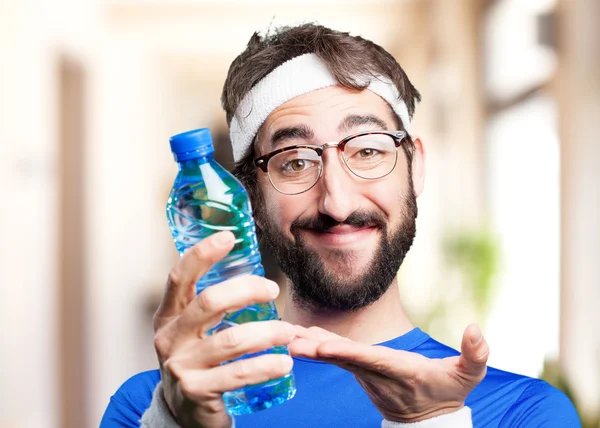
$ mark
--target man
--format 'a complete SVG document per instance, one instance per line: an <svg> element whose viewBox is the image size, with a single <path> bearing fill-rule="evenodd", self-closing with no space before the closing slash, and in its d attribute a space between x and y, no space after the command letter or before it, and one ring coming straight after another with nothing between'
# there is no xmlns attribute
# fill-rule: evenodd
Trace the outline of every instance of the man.
<svg viewBox="0 0 600 428"><path fill-rule="evenodd" d="M420 96L394 58L373 42L309 24L280 30L262 38L255 34L242 54L231 65L221 98L227 117L236 165L235 173L249 190L261 239L270 246L288 280L289 292L282 320L244 324L207 337L206 331L227 312L252 303L270 301L279 293L276 284L258 277L238 277L214 286L194 297L194 283L233 247L233 235L227 232L213 235L186 253L170 274L163 300L155 316L155 345L161 369L140 374L127 381L112 398L101 426L162 426L203 427L374 427L488 427L564 427L579 426L578 418L568 398L544 382L486 367L489 347L475 324L465 330L460 353L438 342L412 326L401 305L395 276L415 237L416 198L423 190L425 150L420 139L410 137L410 120ZM226 414L221 393L282 376L290 372L293 363L298 391L294 399L265 411L232 419ZM293 356L267 354L221 366L235 357L279 345L288 345Z"/></svg>

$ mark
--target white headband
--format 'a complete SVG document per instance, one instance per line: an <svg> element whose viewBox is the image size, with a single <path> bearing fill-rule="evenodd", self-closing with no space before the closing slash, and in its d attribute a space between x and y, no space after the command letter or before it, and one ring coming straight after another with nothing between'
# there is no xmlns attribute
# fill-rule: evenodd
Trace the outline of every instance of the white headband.
<svg viewBox="0 0 600 428"><path fill-rule="evenodd" d="M280 65L256 84L243 99L238 107L230 125L230 135L234 158L236 162L242 158L260 127L271 113L277 108L294 97L327 87L334 86L339 84L319 58L313 53L308 53L294 58ZM400 99L398 91L394 84L387 78L379 76L364 79L371 80L367 88L383 98L400 118L405 130L409 132L409 115L405 102Z"/></svg>

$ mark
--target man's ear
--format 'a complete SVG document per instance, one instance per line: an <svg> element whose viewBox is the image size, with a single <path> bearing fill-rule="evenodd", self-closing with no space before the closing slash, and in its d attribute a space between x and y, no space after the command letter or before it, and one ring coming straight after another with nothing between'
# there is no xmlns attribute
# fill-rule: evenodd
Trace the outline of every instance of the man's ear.
<svg viewBox="0 0 600 428"><path fill-rule="evenodd" d="M426 158L425 148L422 141L419 137L414 137L413 140L414 145L414 149L412 161L412 176L414 192L417 198L422 192L424 187L425 173L425 156Z"/></svg>

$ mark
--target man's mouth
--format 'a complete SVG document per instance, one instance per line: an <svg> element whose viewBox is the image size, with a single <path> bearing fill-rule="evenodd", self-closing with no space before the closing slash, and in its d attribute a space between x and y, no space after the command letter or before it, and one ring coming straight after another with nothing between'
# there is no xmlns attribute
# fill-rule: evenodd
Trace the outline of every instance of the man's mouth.
<svg viewBox="0 0 600 428"><path fill-rule="evenodd" d="M334 247L341 247L351 245L356 246L368 238L377 231L377 228L373 226L366 226L360 227L349 225L337 225L324 230L304 229L306 233L320 244L325 246Z"/></svg>

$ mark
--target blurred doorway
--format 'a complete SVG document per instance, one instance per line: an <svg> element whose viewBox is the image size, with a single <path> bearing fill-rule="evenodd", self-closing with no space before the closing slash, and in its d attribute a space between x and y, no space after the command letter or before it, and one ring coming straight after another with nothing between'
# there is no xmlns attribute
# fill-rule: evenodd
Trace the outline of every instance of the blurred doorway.
<svg viewBox="0 0 600 428"><path fill-rule="evenodd" d="M59 150L58 154L59 188L59 212L57 260L58 264L58 317L59 344L58 348L59 422L59 426L65 428L79 428L85 426L85 393L86 389L85 374L85 327L86 323L85 308L86 275L85 258L85 163L85 71L80 63L72 58L61 56L58 61L59 110L58 115Z"/></svg>

